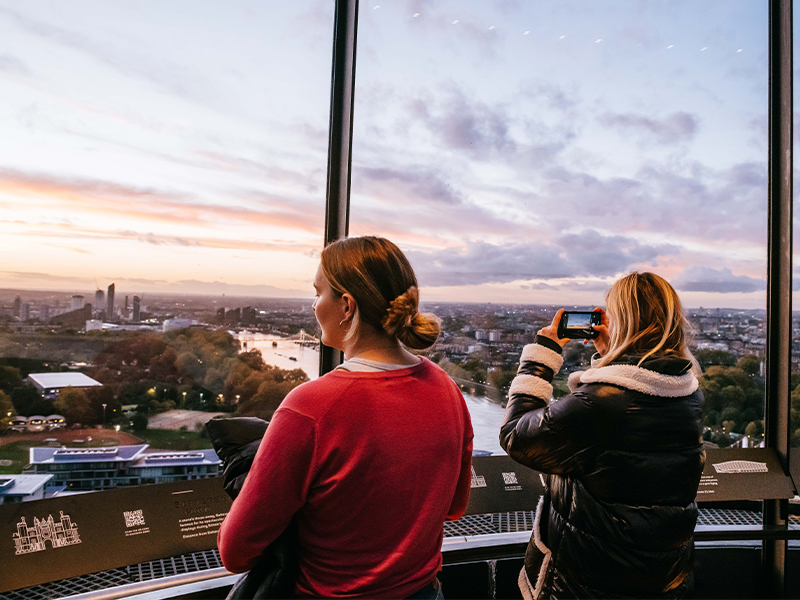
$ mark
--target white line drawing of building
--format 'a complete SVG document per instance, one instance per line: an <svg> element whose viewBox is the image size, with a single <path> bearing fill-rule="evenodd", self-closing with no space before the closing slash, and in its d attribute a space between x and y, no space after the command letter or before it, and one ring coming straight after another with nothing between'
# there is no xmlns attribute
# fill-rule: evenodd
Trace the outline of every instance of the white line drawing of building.
<svg viewBox="0 0 800 600"><path fill-rule="evenodd" d="M487 485L484 476L478 476L473 466L471 469L472 471L471 484L471 488L482 487L486 487Z"/></svg>
<svg viewBox="0 0 800 600"><path fill-rule="evenodd" d="M742 460L734 460L720 463L713 463L713 467L717 473L723 473L727 474L732 473L764 473L769 471L766 463Z"/></svg>
<svg viewBox="0 0 800 600"><path fill-rule="evenodd" d="M34 522L32 526L28 525L24 516L17 525L17 532L12 535L16 548L15 555L24 554L47 550L46 542L50 542L52 549L81 543L78 531L77 524L73 523L69 515L65 515L63 511L60 511L60 520L56 522L51 513L46 520L40 520L34 516Z"/></svg>

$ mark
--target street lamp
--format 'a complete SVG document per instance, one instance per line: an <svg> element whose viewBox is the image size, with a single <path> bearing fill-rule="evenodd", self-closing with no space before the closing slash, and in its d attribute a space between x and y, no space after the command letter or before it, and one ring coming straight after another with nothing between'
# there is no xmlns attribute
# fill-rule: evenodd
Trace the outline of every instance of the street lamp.
<svg viewBox="0 0 800 600"><path fill-rule="evenodd" d="M105 403L102 404L103 410L103 428L105 428L106 414L106 410L107 404Z"/></svg>
<svg viewBox="0 0 800 600"><path fill-rule="evenodd" d="M240 398L240 396L238 393L236 396L236 406L238 407L239 402Z"/></svg>
<svg viewBox="0 0 800 600"><path fill-rule="evenodd" d="M183 391L185 392L182 392L183 399L182 402L182 406L185 407L185 403L187 392Z"/></svg>

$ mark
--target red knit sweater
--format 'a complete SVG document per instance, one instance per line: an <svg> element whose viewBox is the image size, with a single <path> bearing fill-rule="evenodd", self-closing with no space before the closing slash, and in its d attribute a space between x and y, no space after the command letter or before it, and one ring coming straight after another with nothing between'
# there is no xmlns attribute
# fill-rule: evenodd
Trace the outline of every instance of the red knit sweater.
<svg viewBox="0 0 800 600"><path fill-rule="evenodd" d="M444 520L462 517L468 501L471 474L472 430L468 409L457 387L440 368L424 358L420 364L401 370L372 373L334 371L317 380L299 386L286 397L270 423L245 484L219 531L218 543L223 563L231 572L243 572L254 566L262 552L285 528L296 513L300 542L299 573L295 596L402 598L422 588L441 569L441 547Z"/></svg>

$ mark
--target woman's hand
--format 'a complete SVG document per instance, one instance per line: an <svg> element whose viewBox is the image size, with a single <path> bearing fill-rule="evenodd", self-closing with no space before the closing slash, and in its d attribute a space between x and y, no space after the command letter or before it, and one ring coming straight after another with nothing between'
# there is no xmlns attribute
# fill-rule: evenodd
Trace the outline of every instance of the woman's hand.
<svg viewBox="0 0 800 600"><path fill-rule="evenodd" d="M598 332L598 337L584 342L592 341L597 351L601 356L606 354L608 350L610 342L609 321L608 317L603 308L598 307L593 310L601 312L601 325L597 326L593 326L593 329Z"/></svg>
<svg viewBox="0 0 800 600"><path fill-rule="evenodd" d="M564 309L559 309L555 315L551 324L539 330L538 335L549 338L559 344L562 348L571 340L568 338L558 338L557 335L558 329L562 314L564 313Z"/></svg>

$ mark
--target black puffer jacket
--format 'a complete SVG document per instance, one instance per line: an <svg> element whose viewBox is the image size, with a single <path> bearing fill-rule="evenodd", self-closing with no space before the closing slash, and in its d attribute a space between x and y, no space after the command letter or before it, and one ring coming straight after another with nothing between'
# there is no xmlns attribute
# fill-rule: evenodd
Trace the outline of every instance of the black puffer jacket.
<svg viewBox="0 0 800 600"><path fill-rule="evenodd" d="M693 533L697 517L696 494L705 459L702 447L702 397L688 359L663 357L649 358L637 367L638 358L629 357L610 365L570 376L571 394L551 403L553 374L561 368L561 347L554 341L541 337L523 350L519 372L512 385L499 441L512 458L523 465L549 474L545 494L538 507L534 530L520 578L520 588L525 598L672 598L684 596L690 583L693 563Z"/></svg>

